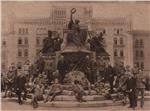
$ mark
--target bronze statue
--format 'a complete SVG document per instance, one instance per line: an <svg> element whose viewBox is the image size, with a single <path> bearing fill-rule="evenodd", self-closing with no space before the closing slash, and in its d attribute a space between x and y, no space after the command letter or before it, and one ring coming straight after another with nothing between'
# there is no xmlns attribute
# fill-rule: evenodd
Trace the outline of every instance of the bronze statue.
<svg viewBox="0 0 150 111"><path fill-rule="evenodd" d="M61 47L62 40L59 36L59 35L56 37L52 38L52 31L49 30L48 33L48 37L46 37L43 41L43 46L42 53L45 54L52 53L56 51L59 51L60 49L60 45Z"/></svg>
<svg viewBox="0 0 150 111"><path fill-rule="evenodd" d="M73 14L75 14L76 10L74 7L71 11L70 20L69 25L68 23L68 28L70 31L67 36L67 42L70 43L74 43L76 46L81 47L83 46L86 40L86 37L87 35L85 31L81 30L79 25L80 21L77 19L76 18L74 22L73 19Z"/></svg>

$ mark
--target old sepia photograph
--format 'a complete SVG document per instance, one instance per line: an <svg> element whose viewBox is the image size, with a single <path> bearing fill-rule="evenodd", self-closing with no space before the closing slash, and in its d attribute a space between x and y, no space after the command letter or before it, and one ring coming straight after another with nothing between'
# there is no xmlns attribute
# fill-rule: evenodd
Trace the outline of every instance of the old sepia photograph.
<svg viewBox="0 0 150 111"><path fill-rule="evenodd" d="M15 0L13 1L1 1L1 110L20 111L33 111L50 110L55 111L59 110L74 111L82 111L107 110L112 111L129 110L138 110L142 111L146 110L150 110L150 2L148 1L96 1L23 1Z"/></svg>

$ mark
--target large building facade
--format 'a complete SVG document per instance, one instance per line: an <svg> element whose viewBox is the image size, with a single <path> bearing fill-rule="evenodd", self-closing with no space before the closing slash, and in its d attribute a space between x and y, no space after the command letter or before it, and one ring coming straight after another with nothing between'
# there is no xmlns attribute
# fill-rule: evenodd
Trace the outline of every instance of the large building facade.
<svg viewBox="0 0 150 111"><path fill-rule="evenodd" d="M120 62L124 62L124 65L129 65L132 67L135 62L134 55L134 51L135 49L133 44L135 39L137 36L132 37L134 36L132 35L134 34L128 33L132 31L132 24L130 20L130 19L124 17L122 18L94 18L92 17L92 13L93 11L91 6L67 6L65 7L51 6L50 16L46 18L24 18L20 19L13 17L12 25L11 27L10 34L4 34L3 33L2 38L4 38L2 42L5 41L7 45L7 47L6 47L4 42L4 46L2 46L2 58L4 58L2 63L2 67L3 69L7 69L9 65L13 62L20 65L23 65L26 60L30 60L32 63L36 60L37 56L43 45L43 39L48 36L48 30L57 31L62 38L63 34L63 29L67 27L67 23L69 22L70 18L70 10L74 7L76 7L76 11L77 11L73 16L74 19L79 19L80 21L81 26L87 26L89 31L93 31L98 33L102 31L104 32L105 47L107 52L109 53L110 57L111 64L114 65ZM3 55L6 53L7 56Z"/></svg>
<svg viewBox="0 0 150 111"><path fill-rule="evenodd" d="M144 70L146 74L149 74L150 70L150 55L149 57L150 53L150 32L141 30L135 30L130 33L133 35L133 62L135 65L136 63L138 67Z"/></svg>

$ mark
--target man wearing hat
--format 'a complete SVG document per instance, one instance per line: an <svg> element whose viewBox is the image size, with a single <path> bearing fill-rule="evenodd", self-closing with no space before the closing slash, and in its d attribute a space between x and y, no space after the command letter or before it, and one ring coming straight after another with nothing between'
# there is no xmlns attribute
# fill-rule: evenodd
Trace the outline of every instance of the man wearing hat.
<svg viewBox="0 0 150 111"><path fill-rule="evenodd" d="M129 102L130 106L128 107L135 109L135 108L137 105L136 92L136 80L133 75L134 74L129 73L128 75L128 79L126 80L122 86L125 85L126 85L127 92L128 94Z"/></svg>
<svg viewBox="0 0 150 111"><path fill-rule="evenodd" d="M17 76L15 82L15 90L18 97L18 103L21 104L22 104L21 93L24 92L24 94L23 99L26 100L26 93L27 95L26 85L27 81L24 73L23 72L21 67L18 67L17 72Z"/></svg>

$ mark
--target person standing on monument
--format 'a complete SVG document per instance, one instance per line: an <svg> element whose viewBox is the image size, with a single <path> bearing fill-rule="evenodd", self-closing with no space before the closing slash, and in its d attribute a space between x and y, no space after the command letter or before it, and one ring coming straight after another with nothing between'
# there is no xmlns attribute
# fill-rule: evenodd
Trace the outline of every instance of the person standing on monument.
<svg viewBox="0 0 150 111"><path fill-rule="evenodd" d="M57 69L59 70L60 78L60 83L63 84L63 80L65 76L67 68L67 64L65 63L64 58L65 57L61 56L59 62L58 60Z"/></svg>

